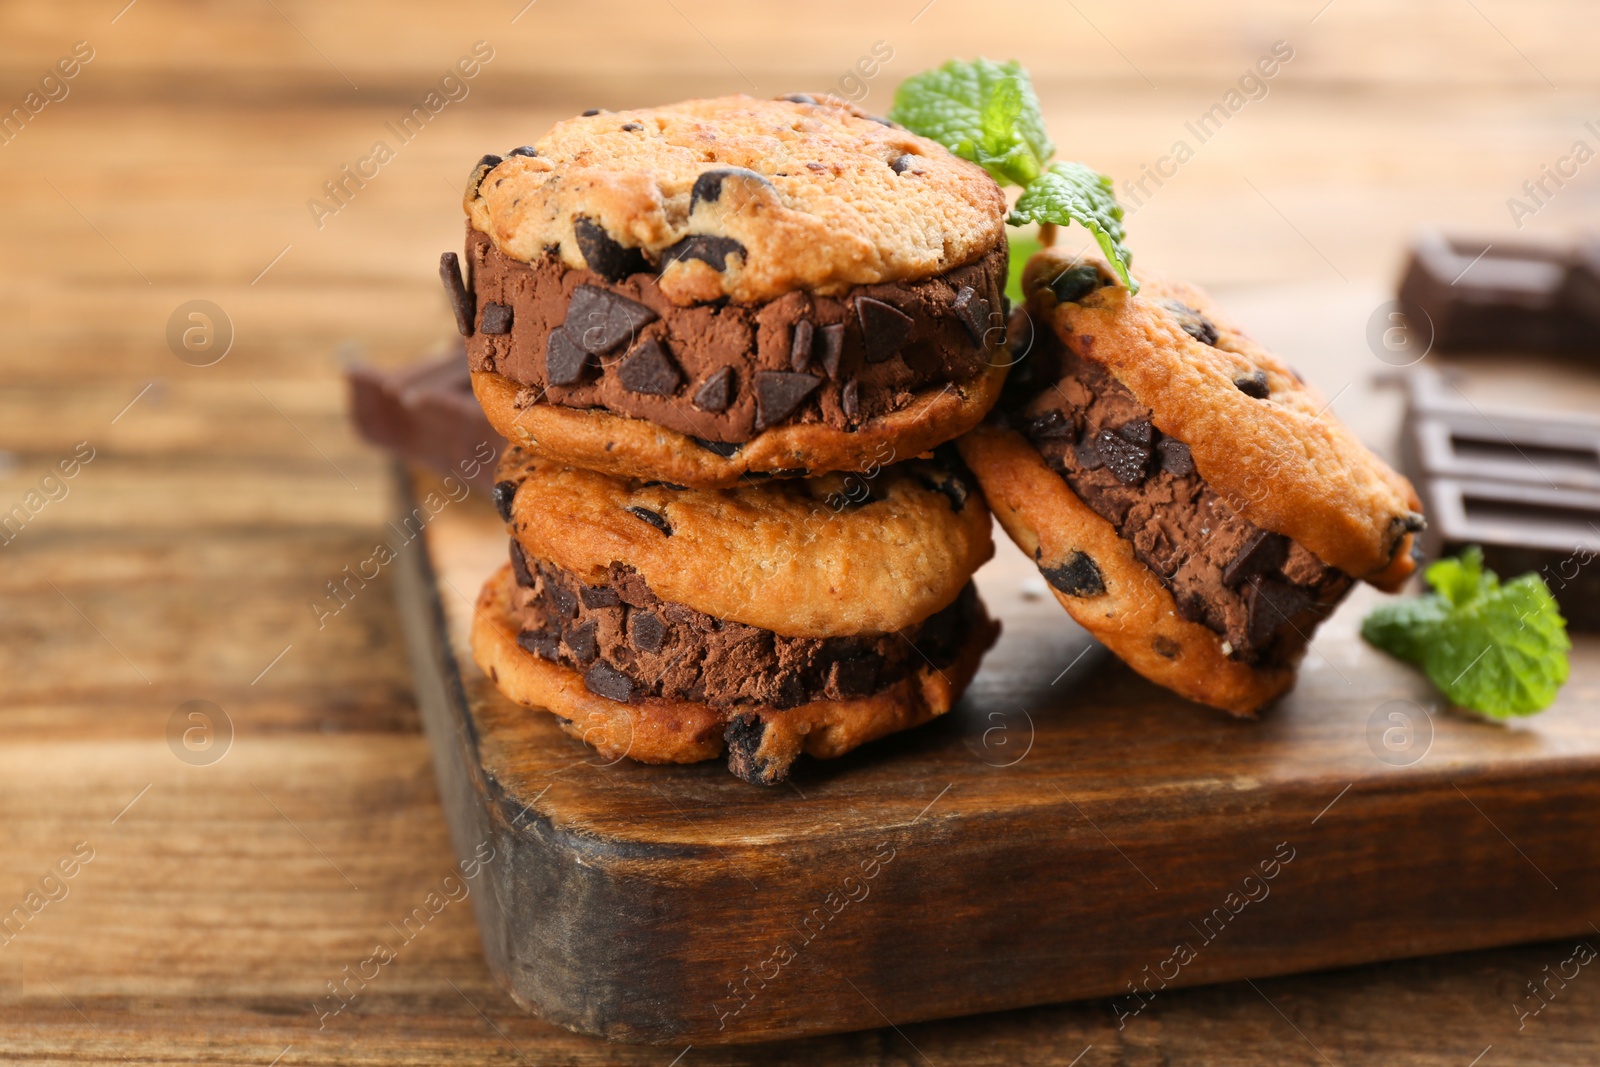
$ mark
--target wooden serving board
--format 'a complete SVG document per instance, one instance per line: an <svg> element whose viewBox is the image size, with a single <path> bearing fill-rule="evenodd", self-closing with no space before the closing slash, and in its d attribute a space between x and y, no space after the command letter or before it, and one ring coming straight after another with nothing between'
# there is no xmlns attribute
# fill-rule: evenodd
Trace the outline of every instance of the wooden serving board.
<svg viewBox="0 0 1600 1067"><path fill-rule="evenodd" d="M1186 703L1133 675L1065 617L1024 557L997 533L998 554L976 581L1005 630L962 704L942 720L829 763L802 759L788 785L750 787L715 762L683 767L609 764L559 730L551 717L509 704L471 662L465 637L479 583L505 558L506 533L479 493L443 508L400 562L400 603L454 847L463 861L494 851L473 899L489 965L517 1003L553 1022L615 1040L706 1045L842 1031L1089 997L1109 998L1106 1010L1123 1022L1161 1005L1162 989L1595 932L1600 894L1600 639L1578 636L1571 679L1553 710L1507 726L1446 712L1421 676L1363 645L1356 627L1378 596L1363 588L1319 631L1295 692L1254 723ZM396 474L405 513L429 487L425 477Z"/></svg>

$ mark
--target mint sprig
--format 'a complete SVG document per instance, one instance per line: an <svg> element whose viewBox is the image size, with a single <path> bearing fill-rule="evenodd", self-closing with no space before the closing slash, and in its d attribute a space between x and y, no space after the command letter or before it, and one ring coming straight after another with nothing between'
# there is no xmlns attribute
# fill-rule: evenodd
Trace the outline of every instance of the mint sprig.
<svg viewBox="0 0 1600 1067"><path fill-rule="evenodd" d="M913 132L944 144L953 154L979 164L1001 185L1016 184L1024 190L1007 221L1014 227L1029 223L1080 224L1090 230L1124 285L1136 293L1139 286L1128 271L1132 255L1123 244L1122 211L1115 198L1110 179L1079 163L1049 163L1055 147L1046 134L1038 100L1026 69L1015 60L1002 63L980 58L970 61L953 60L907 79L898 87L889 118Z"/></svg>
<svg viewBox="0 0 1600 1067"><path fill-rule="evenodd" d="M1543 580L1532 572L1505 583L1483 567L1482 550L1473 545L1456 558L1437 561L1424 574L1434 591L1418 599L1382 605L1365 618L1361 633L1367 641L1401 659L1417 664L1452 703L1497 718L1532 714L1549 707L1570 672L1566 653L1571 647L1563 617Z"/></svg>

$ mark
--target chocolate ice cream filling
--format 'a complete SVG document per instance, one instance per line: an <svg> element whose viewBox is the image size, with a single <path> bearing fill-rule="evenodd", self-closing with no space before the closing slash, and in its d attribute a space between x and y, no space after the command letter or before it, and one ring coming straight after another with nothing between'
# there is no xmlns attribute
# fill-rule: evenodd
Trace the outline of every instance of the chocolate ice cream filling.
<svg viewBox="0 0 1600 1067"><path fill-rule="evenodd" d="M593 408L649 421L716 446L744 443L770 427L795 423L822 423L848 432L872 418L909 407L919 392L972 379L996 360L1003 334L1007 250L1003 241L977 262L923 280L859 286L835 298L795 291L761 304L714 303L677 306L665 297L643 259L618 276L568 268L553 252L529 264L502 254L487 236L469 227L466 250L470 287L448 272L473 371L493 371L521 385L517 403ZM728 239L707 237L673 252L718 267L743 249L708 243Z"/></svg>
<svg viewBox="0 0 1600 1067"><path fill-rule="evenodd" d="M513 539L510 551L518 585L513 601L513 615L520 628L518 644L546 660L582 672L588 690L621 703L652 697L703 703L718 707L792 707L822 699L838 700L871 696L926 665L943 668L955 660L981 607L970 582L951 605L903 633L830 638L789 638L754 626L718 619L678 603L660 600L633 568L613 562L604 582L590 586L562 568L528 559Z"/></svg>
<svg viewBox="0 0 1600 1067"><path fill-rule="evenodd" d="M1224 653L1250 664L1273 665L1288 661L1304 647L1311 632L1347 592L1354 579L1327 565L1294 540L1251 524L1197 472L1186 444L1155 429L1150 412L1100 364L1079 357L1050 336L1038 358L1059 361L1060 377L1053 388L1043 388L1021 412L1018 426L1082 501L1113 526L1172 594L1180 617L1206 625L1222 637ZM1044 576L1072 596L1102 592L1098 570L1086 581L1092 561L1075 559Z"/></svg>

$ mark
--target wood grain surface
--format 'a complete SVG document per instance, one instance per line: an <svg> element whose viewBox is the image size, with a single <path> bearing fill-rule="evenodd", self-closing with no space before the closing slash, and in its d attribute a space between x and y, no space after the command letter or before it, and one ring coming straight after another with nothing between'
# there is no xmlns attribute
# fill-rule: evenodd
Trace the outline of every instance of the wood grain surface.
<svg viewBox="0 0 1600 1067"><path fill-rule="evenodd" d="M73 0L0 9L0 102L8 112L81 40L95 56L0 152L0 513L29 502L27 520L0 550L0 907L19 905L83 841L94 853L0 950L0 1059L21 1063L656 1063L1055 1063L1562 1064L1600 1057L1600 985L1586 967L1519 1028L1517 1005L1574 951L1567 941L1172 993L1121 1031L1105 1002L1084 1002L751 1049L662 1049L607 1045L525 1017L490 978L468 907L450 902L345 1010L321 1027L312 1005L454 869L393 601L394 575L384 572L320 626L314 604L385 535L385 460L356 441L344 421L340 361L409 362L451 332L433 264L460 241L460 184L477 156L526 142L563 114L713 93L830 88L880 39L896 50L864 99L882 109L899 78L955 54L1017 55L1033 69L1060 150L1127 179L1155 162L1278 39L1292 42L1297 56L1128 221L1138 261L1212 286L1262 339L1287 353L1367 438L1386 445L1398 400L1370 388L1369 317L1390 295L1404 240L1423 221L1492 235L1511 226L1505 200L1586 136L1600 85L1590 53L1600 18L1594 4L1362 0L1136 4L814 3L802 9L683 1L216 5L195 0ZM307 205L481 39L497 50L477 79L319 229ZM1597 385L1566 367L1478 360L1468 392L1592 407ZM180 361L166 336L175 310L201 298L223 309L233 344L213 366ZM1592 162L1527 223L1535 233L1593 224L1598 189ZM180 760L189 700L214 702L233 729L224 755L210 764ZM95 455L64 487L42 479L82 441Z"/></svg>

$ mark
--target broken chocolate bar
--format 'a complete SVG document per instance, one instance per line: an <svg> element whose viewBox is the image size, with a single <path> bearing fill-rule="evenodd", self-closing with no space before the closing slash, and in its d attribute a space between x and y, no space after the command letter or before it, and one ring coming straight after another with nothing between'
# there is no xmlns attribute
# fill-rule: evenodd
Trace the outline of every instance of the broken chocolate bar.
<svg viewBox="0 0 1600 1067"><path fill-rule="evenodd" d="M399 454L402 458L443 475L465 476L475 487L488 491L493 488L495 461L505 448L505 441L492 429L473 395L465 353L459 346L445 358L395 370L358 366L346 370L351 418L358 433L369 442Z"/></svg>

